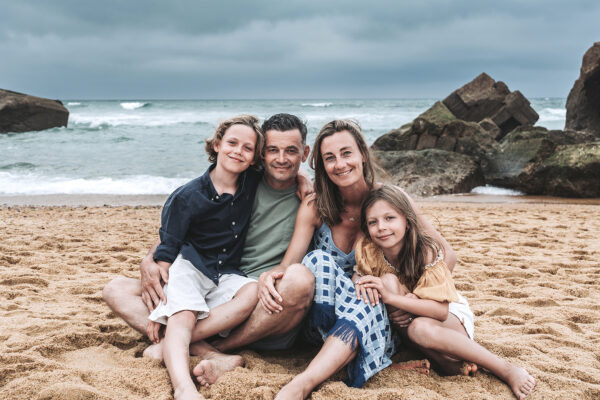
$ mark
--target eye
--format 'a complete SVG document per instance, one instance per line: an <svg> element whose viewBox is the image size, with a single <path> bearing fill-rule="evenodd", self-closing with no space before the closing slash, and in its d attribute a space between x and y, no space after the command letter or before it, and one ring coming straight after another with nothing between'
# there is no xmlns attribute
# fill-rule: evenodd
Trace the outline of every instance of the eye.
<svg viewBox="0 0 600 400"><path fill-rule="evenodd" d="M325 158L325 162L326 161L330 162L336 159L335 158L334 156L326 156Z"/></svg>
<svg viewBox="0 0 600 400"><path fill-rule="evenodd" d="M247 151L252 152L253 150L253 148L249 146L244 146L244 149Z"/></svg>
<svg viewBox="0 0 600 400"><path fill-rule="evenodd" d="M388 221L392 220L396 217L389 215L391 216L386 216L386 218L384 218Z"/></svg>
<svg viewBox="0 0 600 400"><path fill-rule="evenodd" d="M288 148L287 153L294 155L298 153L298 150L296 149L289 149Z"/></svg>
<svg viewBox="0 0 600 400"><path fill-rule="evenodd" d="M345 157L347 157L351 155L353 153L350 151L345 151L341 154Z"/></svg>
<svg viewBox="0 0 600 400"><path fill-rule="evenodd" d="M368 222L367 220L367 225L370 226L375 225L376 221L374 220L369 220Z"/></svg>

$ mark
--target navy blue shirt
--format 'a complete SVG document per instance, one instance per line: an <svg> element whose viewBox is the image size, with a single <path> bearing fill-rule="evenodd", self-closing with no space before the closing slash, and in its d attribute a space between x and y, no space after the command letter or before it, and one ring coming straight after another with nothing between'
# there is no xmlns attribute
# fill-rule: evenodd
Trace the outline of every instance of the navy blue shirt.
<svg viewBox="0 0 600 400"><path fill-rule="evenodd" d="M154 254L154 259L171 263L175 260L179 253L216 284L222 274L232 274L245 275L239 269L240 261L257 187L262 174L251 168L240 174L235 195L225 193L218 195L208 174L217 166L213 163L204 174L175 190L166 201L161 214L161 226L159 233L161 242Z"/></svg>

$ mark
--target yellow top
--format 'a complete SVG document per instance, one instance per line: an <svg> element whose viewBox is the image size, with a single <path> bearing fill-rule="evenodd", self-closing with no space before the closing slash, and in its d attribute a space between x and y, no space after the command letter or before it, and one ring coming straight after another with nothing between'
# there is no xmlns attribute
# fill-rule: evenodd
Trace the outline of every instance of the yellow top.
<svg viewBox="0 0 600 400"><path fill-rule="evenodd" d="M459 298L453 280L447 267L443 259L443 254L440 249L437 259L433 262L425 266L424 271L412 292L422 299L428 299L443 302L458 302ZM356 264L355 271L360 275L371 275L376 277L380 277L387 273L395 274L400 279L399 274L386 260L381 249L368 238L361 238L357 244L355 251Z"/></svg>

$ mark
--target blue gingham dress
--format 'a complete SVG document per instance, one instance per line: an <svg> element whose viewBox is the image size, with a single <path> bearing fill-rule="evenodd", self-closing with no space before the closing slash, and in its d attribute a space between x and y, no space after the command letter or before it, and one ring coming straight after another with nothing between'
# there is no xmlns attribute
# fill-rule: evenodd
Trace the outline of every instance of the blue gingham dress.
<svg viewBox="0 0 600 400"><path fill-rule="evenodd" d="M305 327L305 335L310 342L321 344L330 334L346 342L354 344L356 338L358 342L358 354L348 365L348 379L344 382L351 387L362 387L369 378L391 364L391 357L396 351L396 347L399 342L396 334L392 331L385 306L381 303L372 306L356 298L356 292L351 279L355 264L354 249L347 255L335 246L329 226L324 223L314 234L312 246L313 250L304 257L303 264L311 270L315 276L315 297Z"/></svg>

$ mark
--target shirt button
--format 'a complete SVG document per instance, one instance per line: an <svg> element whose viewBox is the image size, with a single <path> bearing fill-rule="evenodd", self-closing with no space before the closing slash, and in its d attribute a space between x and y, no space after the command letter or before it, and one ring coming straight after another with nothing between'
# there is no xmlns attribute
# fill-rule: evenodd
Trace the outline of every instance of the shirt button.
<svg viewBox="0 0 600 400"><path fill-rule="evenodd" d="M222 260L219 260L218 263L219 264L221 265L222 264Z"/></svg>
<svg viewBox="0 0 600 400"><path fill-rule="evenodd" d="M217 194L216 199L219 199L219 196Z"/></svg>
<svg viewBox="0 0 600 400"><path fill-rule="evenodd" d="M234 203L232 201L231 206L234 206Z"/></svg>
<svg viewBox="0 0 600 400"><path fill-rule="evenodd" d="M235 225L235 221L234 222L233 220L232 225Z"/></svg>
<svg viewBox="0 0 600 400"><path fill-rule="evenodd" d="M221 250L225 253L226 252L226 248L224 248Z"/></svg>
<svg viewBox="0 0 600 400"><path fill-rule="evenodd" d="M234 238L237 239L238 237L237 233L235 236L234 234Z"/></svg>

